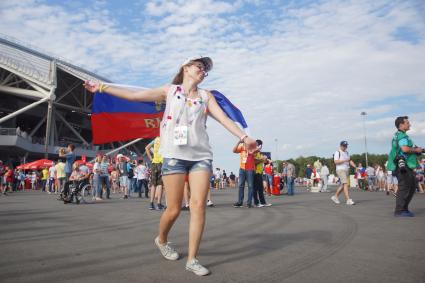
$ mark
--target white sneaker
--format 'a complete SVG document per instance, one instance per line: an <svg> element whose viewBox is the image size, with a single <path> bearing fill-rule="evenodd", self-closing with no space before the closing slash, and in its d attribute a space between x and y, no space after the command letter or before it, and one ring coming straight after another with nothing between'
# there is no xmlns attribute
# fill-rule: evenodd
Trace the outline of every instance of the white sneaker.
<svg viewBox="0 0 425 283"><path fill-rule="evenodd" d="M267 203L262 206L269 207L273 205L271 203Z"/></svg>
<svg viewBox="0 0 425 283"><path fill-rule="evenodd" d="M156 237L154 241L156 245L159 249L161 253L164 257L165 258L169 260L176 260L179 258L179 254L170 246L170 243L162 244L159 243L159 237Z"/></svg>
<svg viewBox="0 0 425 283"><path fill-rule="evenodd" d="M213 207L214 205L212 201L210 200L207 201L207 206L209 207Z"/></svg>
<svg viewBox="0 0 425 283"><path fill-rule="evenodd" d="M266 206L262 204L258 204L258 205L255 206L259 208Z"/></svg>
<svg viewBox="0 0 425 283"><path fill-rule="evenodd" d="M346 202L347 205L355 205L355 203L352 199L348 199Z"/></svg>
<svg viewBox="0 0 425 283"><path fill-rule="evenodd" d="M331 200L336 204L340 204L340 202L338 198L337 198L335 195L331 197Z"/></svg>
<svg viewBox="0 0 425 283"><path fill-rule="evenodd" d="M204 276L209 274L210 272L209 270L200 264L198 260L194 258L186 263L186 270L190 271L194 273L199 276Z"/></svg>

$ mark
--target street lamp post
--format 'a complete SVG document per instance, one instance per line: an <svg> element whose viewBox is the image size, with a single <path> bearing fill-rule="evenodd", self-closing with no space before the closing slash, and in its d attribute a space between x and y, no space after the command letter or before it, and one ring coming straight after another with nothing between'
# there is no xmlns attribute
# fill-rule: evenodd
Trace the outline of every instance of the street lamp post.
<svg viewBox="0 0 425 283"><path fill-rule="evenodd" d="M274 160L278 160L278 139L276 138L273 140L275 141L276 159Z"/></svg>
<svg viewBox="0 0 425 283"><path fill-rule="evenodd" d="M367 169L368 165L368 157L367 142L366 131L366 127L365 122L366 124L366 119L367 113L365 112L360 112L361 116L363 116L363 124L364 138L365 152L366 166Z"/></svg>

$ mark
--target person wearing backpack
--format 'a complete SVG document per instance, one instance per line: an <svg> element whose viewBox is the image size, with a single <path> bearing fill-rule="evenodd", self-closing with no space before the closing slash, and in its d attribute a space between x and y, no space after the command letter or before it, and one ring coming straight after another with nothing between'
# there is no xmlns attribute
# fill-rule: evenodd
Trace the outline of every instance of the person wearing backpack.
<svg viewBox="0 0 425 283"><path fill-rule="evenodd" d="M344 191L347 206L348 205L353 205L356 203L350 198L348 188L348 183L349 169L350 165L356 169L356 165L350 158L350 156L347 150L348 145L348 141L340 141L340 148L334 154L334 162L336 165L336 172L340 180L340 186L337 190L335 194L330 199L336 204L340 204L339 198L338 198L341 192Z"/></svg>
<svg viewBox="0 0 425 283"><path fill-rule="evenodd" d="M135 167L137 166L137 162L135 161L131 162L128 162L129 166L128 172L129 184L129 195L131 195L131 192L136 192L137 190L137 177L135 173Z"/></svg>
<svg viewBox="0 0 425 283"><path fill-rule="evenodd" d="M387 166L388 170L394 173L398 180L398 191L396 197L396 203L394 216L399 217L414 217L413 213L409 211L408 207L416 188L416 179L414 170L418 165L417 156L423 153L424 149L417 147L406 133L410 128L410 123L407 116L396 117L395 124L397 131L393 137L391 144L392 147L388 157L388 161Z"/></svg>

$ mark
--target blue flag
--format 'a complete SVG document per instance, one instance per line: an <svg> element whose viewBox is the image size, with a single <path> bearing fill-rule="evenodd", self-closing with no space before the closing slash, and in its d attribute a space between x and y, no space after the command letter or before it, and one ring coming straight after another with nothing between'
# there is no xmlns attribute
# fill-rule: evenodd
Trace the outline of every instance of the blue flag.
<svg viewBox="0 0 425 283"><path fill-rule="evenodd" d="M248 126L240 110L230 102L230 100L217 90L212 90L211 92L214 96L218 104L221 108L227 115L230 119L239 124L245 129L249 127Z"/></svg>

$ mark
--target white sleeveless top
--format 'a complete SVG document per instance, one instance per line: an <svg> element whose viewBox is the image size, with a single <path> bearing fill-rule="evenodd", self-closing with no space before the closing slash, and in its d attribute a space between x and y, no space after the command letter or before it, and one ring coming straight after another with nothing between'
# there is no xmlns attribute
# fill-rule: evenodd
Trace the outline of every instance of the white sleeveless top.
<svg viewBox="0 0 425 283"><path fill-rule="evenodd" d="M213 160L213 154L209 142L209 138L206 130L207 106L209 97L206 91L198 88L198 98L194 99L187 98L183 91L182 87L178 85L171 85L167 94L165 111L160 127L160 134L161 142L159 151L164 158L173 158L192 161L197 161L209 159ZM174 128L177 126L188 126L187 145L175 145L173 140L174 136Z"/></svg>

